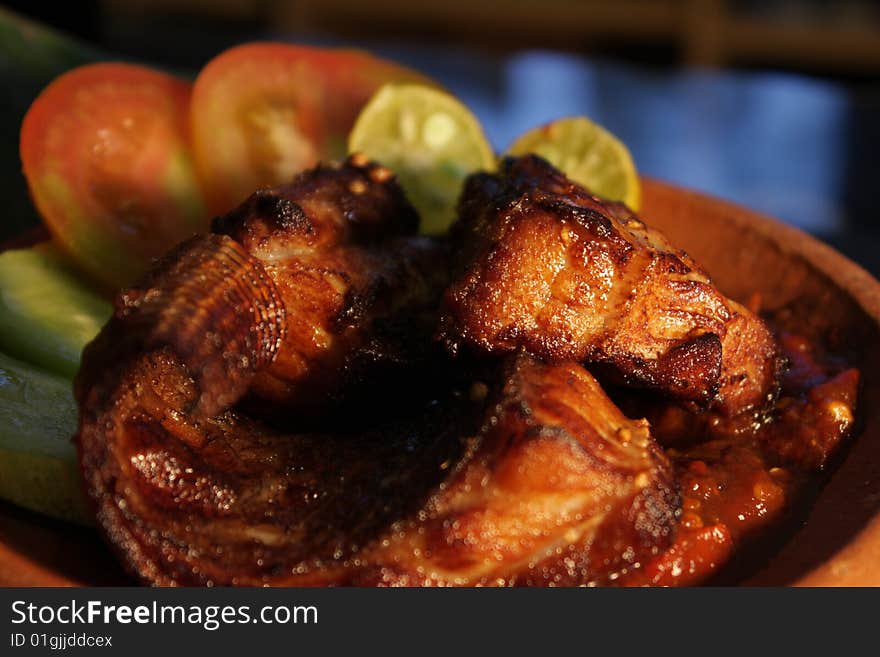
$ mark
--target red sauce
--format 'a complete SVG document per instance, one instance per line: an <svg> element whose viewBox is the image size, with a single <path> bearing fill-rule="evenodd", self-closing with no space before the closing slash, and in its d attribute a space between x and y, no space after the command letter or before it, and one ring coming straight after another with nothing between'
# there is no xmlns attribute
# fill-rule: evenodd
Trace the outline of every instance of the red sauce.
<svg viewBox="0 0 880 657"><path fill-rule="evenodd" d="M857 370L845 368L804 337L783 332L778 339L789 364L783 376L780 395L769 413L726 418L713 413L695 414L677 407L646 404L641 400L629 403L629 410L647 415L656 436L677 468L682 498L682 514L674 544L665 552L618 580L623 585L689 585L703 582L731 560L740 547L767 532L786 513L804 489L826 465L853 425L859 374Z"/></svg>

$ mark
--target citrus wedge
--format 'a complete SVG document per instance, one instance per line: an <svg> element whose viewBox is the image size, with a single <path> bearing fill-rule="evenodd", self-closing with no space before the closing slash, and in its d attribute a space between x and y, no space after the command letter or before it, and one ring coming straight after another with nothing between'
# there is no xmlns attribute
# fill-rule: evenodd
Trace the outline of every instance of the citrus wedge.
<svg viewBox="0 0 880 657"><path fill-rule="evenodd" d="M455 218L455 208L465 177L478 170L494 170L495 156L476 117L458 100L449 94L427 86L389 84L382 87L362 110L349 136L349 153L359 152L391 169L397 176L408 197L421 215L421 232L429 234L444 233Z"/></svg>
<svg viewBox="0 0 880 657"><path fill-rule="evenodd" d="M569 178L585 187L598 196L611 200L622 201L633 210L639 210L641 195L639 179L631 156L626 146L611 133L585 117L570 117L557 120L529 131L518 138L505 154L515 156L533 153L542 157L565 173Z"/></svg>

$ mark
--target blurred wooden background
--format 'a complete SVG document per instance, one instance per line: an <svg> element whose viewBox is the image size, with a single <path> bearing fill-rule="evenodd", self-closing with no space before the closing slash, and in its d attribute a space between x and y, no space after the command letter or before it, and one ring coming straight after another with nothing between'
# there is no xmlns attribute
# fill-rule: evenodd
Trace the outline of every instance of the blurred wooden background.
<svg viewBox="0 0 880 657"><path fill-rule="evenodd" d="M875 0L448 0L439 1L385 0L100 0L102 12L112 20L121 21L159 16L183 16L221 22L242 22L291 34L324 34L347 38L392 38L453 43L500 52L526 48L547 48L631 58L668 65L682 64L704 67L736 66L790 69L825 75L868 76L880 73L880 4Z"/></svg>

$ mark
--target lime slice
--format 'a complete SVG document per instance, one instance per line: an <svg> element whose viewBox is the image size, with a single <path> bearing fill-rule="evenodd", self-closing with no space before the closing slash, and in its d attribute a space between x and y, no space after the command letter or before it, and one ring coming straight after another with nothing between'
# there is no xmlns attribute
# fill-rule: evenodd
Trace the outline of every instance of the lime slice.
<svg viewBox="0 0 880 657"><path fill-rule="evenodd" d="M111 314L111 306L78 277L55 247L48 243L28 249L6 251L0 254L0 349L21 359L41 366L50 371L73 377L78 369L82 348L94 337Z"/></svg>
<svg viewBox="0 0 880 657"><path fill-rule="evenodd" d="M71 441L77 425L77 408L73 398L71 382L0 354L0 497L28 509L81 524L93 524L93 517L85 496L75 448Z"/></svg>
<svg viewBox="0 0 880 657"><path fill-rule="evenodd" d="M349 152L361 152L395 172L408 197L421 215L421 232L435 234L444 233L455 218L455 208L465 177L478 170L494 170L495 156L476 117L454 97L436 89L420 85L401 85L389 84L382 87L362 110L350 134L348 144Z"/></svg>
<svg viewBox="0 0 880 657"><path fill-rule="evenodd" d="M532 153L539 155L561 170L572 180L582 185L598 196L611 200L622 201L633 210L639 210L641 194L638 176L631 156L626 146L608 131L584 117L570 117L557 120L532 130L519 137L507 151L507 155L521 155Z"/></svg>

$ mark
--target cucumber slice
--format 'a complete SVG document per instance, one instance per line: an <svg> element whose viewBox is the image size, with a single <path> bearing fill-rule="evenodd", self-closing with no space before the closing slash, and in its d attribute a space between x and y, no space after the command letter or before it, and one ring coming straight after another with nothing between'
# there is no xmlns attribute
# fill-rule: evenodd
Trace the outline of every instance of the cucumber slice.
<svg viewBox="0 0 880 657"><path fill-rule="evenodd" d="M71 382L0 354L0 497L25 508L57 518L87 525L93 524L93 517L84 492L76 451L71 439L76 430L77 408L73 398Z"/></svg>
<svg viewBox="0 0 880 657"><path fill-rule="evenodd" d="M27 249L6 251L0 255L0 350L51 371L72 378L78 370L81 352L86 343L92 340L111 314L111 305L86 285L68 265L62 254L50 242Z"/></svg>

